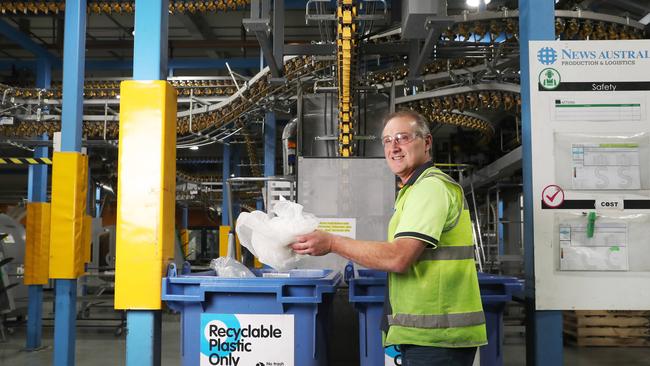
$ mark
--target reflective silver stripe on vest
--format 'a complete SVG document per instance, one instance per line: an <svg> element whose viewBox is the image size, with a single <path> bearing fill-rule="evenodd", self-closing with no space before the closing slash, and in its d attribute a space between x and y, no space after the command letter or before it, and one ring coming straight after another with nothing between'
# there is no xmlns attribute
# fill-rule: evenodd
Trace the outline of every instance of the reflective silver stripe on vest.
<svg viewBox="0 0 650 366"><path fill-rule="evenodd" d="M446 328L463 327L481 325L485 323L485 317L483 311L476 312L462 313L453 314L431 315L399 314L393 315L388 315L388 322L392 327L393 325L414 328Z"/></svg>
<svg viewBox="0 0 650 366"><path fill-rule="evenodd" d="M474 259L474 251L475 249L473 245L468 246L439 246L435 249L425 248L418 260L457 260Z"/></svg>

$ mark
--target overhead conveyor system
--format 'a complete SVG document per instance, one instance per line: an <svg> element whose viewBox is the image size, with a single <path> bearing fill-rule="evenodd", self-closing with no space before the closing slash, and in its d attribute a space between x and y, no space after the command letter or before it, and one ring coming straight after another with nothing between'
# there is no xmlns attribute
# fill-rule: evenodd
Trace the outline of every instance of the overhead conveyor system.
<svg viewBox="0 0 650 366"><path fill-rule="evenodd" d="M308 87L308 80L316 81L329 72L334 63L321 56L288 58L284 67L287 80L284 84L271 83L270 69L266 68L249 80L233 81L227 77L209 78L176 78L169 79L179 92L179 101L185 108L178 113L177 131L179 147L218 142L238 134L241 130L234 121L250 121L250 117L279 103L294 104L299 80ZM469 85L486 78L502 81L518 82L516 58L517 54L518 11L504 10L499 12L485 12L451 17L453 23L442 33L434 56L441 59L424 64L422 80L424 84L415 89L415 94L445 86ZM15 117L13 124L0 124L0 135L13 138L24 138L45 133L51 134L60 129L58 109L60 89L27 89L0 85L3 115ZM556 13L556 35L561 39L637 39L642 37L644 25L630 19L585 11L558 11ZM117 80L88 80L84 88L84 136L89 139L115 139L117 135ZM358 42L345 53L346 64L353 61L352 53L356 48L361 58L381 49L380 55L397 55L407 52L408 44L397 38L398 32L387 32L369 38L349 41ZM409 65L389 62L392 67L368 72L359 84L381 89L403 86L409 74ZM347 147L352 141L355 128L346 122L341 124L341 133L346 134ZM171 3L176 8L191 9L190 2ZM341 93L348 88L348 83L341 79ZM414 90L398 90L398 94L409 95ZM352 31L352 23L349 19L345 29ZM243 7L244 2L232 2L228 4L239 4ZM91 2L88 11L95 11ZM352 16L352 10L345 13Z"/></svg>
<svg viewBox="0 0 650 366"><path fill-rule="evenodd" d="M357 155L353 148L370 136L361 136L354 124L355 102L350 93L384 93L392 97L394 106L414 108L440 123L478 132L486 142L496 134L493 112L505 112L517 118L521 102L515 87L519 81L518 68L518 10L506 10L466 13L449 17L452 24L442 30L431 58L422 68L421 83L414 87L407 87L411 67L405 58L409 53L409 40L400 38L400 30L350 34L350 47L340 47L340 56L333 38L324 43L308 45L284 45L296 52L317 52L314 56L285 57L283 70L287 82L276 83L270 69L266 68L248 80L238 76L169 78L179 93L179 109L176 130L178 148L196 147L235 140L244 143L254 171L258 163L249 124L262 120L265 111L274 109L285 110L296 104L299 88L303 94L335 87L352 108L346 113L347 104L340 104L341 122L338 127L337 139L346 149L348 155ZM51 135L60 129L60 90L55 83L50 89L19 88L0 85L3 116L13 117L12 124L0 124L0 135L7 141L16 144L33 141L32 137L45 133ZM644 25L628 18L585 11L556 10L555 35L561 39L636 39L642 37ZM104 79L86 80L84 88L84 137L90 146L105 139L109 144L117 138L119 111L118 80ZM379 21L385 17L386 7L379 2L363 2L363 11L353 10L350 4L340 4L350 8L345 14L356 16L355 20L337 16L337 10L327 13L318 8L318 2L312 2L307 10L306 19L324 25L340 22L350 32L357 27L365 27L368 21ZM249 1L215 1L213 7L187 1L171 1L170 6L171 15L239 9L248 5ZM91 2L87 8L91 14L100 13L127 14L132 11L127 2ZM35 10L15 3L4 2L5 12ZM191 181L210 180L200 175L188 173L183 176ZM349 83L341 78L349 72L338 68L343 66L352 73ZM329 57L322 53L323 47L330 47L333 53ZM370 3L377 5L374 14L369 9ZM382 66L372 66L373 60L379 60ZM358 68L365 70L362 74L353 75Z"/></svg>
<svg viewBox="0 0 650 366"><path fill-rule="evenodd" d="M320 61L313 57L294 57L289 59L285 65L286 84L275 85L270 82L270 71L267 67L248 81L243 81L238 90L231 94L227 99L217 103L201 103L201 99L197 96L196 104L201 105L191 110L178 111L177 133L180 137L178 143L178 147L183 147L185 142L194 141L194 133L202 132L197 139L207 142L216 142L219 138L214 130L229 124L238 119L245 119L248 113L257 110L267 102L272 97L279 100L286 99L295 94L296 83L294 79L301 78L313 79L313 75L328 67L329 63L325 61ZM12 125L4 125L0 127L2 136L31 136L45 132L52 133L58 131L59 123L50 121L59 119L56 114L46 115L33 113L25 116L22 122L17 122ZM101 138L105 133L107 138L112 139L116 138L118 128L117 124L104 124L98 121L117 121L117 116L94 115L96 116L84 116L84 136L92 138ZM26 91L5 86L6 96L5 103L13 104L10 100L22 101L13 97L12 93L38 95L38 90ZM226 91L233 91L230 85ZM203 85L198 89L206 89ZM40 104L45 104L41 99ZM19 133L11 133L12 130ZM183 93L184 88L180 85ZM190 137L182 138L186 135ZM41 120L36 121L37 117Z"/></svg>
<svg viewBox="0 0 650 366"><path fill-rule="evenodd" d="M245 7L250 4L250 0L227 0L205 1L181 0L171 0L169 3L169 14L175 14L194 13L198 12L203 13L220 11L237 10ZM57 14L65 11L65 0L60 0L56 1L51 0L47 1L5 1L0 4L0 14L31 14L38 15ZM135 1L102 1L92 0L88 1L87 10L88 14L133 14L135 10Z"/></svg>
<svg viewBox="0 0 650 366"><path fill-rule="evenodd" d="M230 76L208 77L173 77L168 79L179 93L176 131L178 148L197 148L214 144L243 144L247 160L246 166L252 174L261 175L257 136L266 111L300 109L296 104L301 95L337 90L339 100L335 113L341 119L332 135L316 136L316 142L337 141L336 156L356 156L364 153L354 148L370 144L376 136L363 132L364 104L359 105L359 96L386 95L392 108L413 108L437 123L436 131L445 126L476 134L474 140L485 147L497 137L504 150L504 134L501 120L508 117L507 125L516 127L514 132L518 137L520 125L518 10L509 10L466 13L449 17L451 24L442 29L430 59L423 64L417 85L408 83L412 65L408 61L411 40L400 37L400 28L370 34L370 22L379 22L386 17L386 9L381 2L364 1L354 6L341 2L341 18L336 7L327 9L325 2L310 2L305 18L310 22L320 24L323 41L310 44L285 44L284 54L315 53L311 55L283 57L283 81L279 83L268 66L249 79L232 72ZM41 145L33 137L46 133L50 136L60 129L60 87L55 83L48 89L21 88L0 84L0 110L7 119L0 126L0 141L20 146ZM95 79L85 81L83 127L84 145L115 148L119 125L119 78ZM556 10L555 31L558 39L634 39L643 37L644 25L628 18L585 11ZM181 181L199 184L218 181L218 176L182 169L177 174ZM172 15L211 12L207 7L192 6L191 2L171 1ZM342 38L338 40L323 30L329 26L340 28ZM94 2L89 2L89 12L105 12L108 8L102 3L99 10ZM224 10L233 10L232 6L246 6L245 2L230 1ZM129 13L121 4L112 8L114 14ZM221 197L218 190L211 197Z"/></svg>
<svg viewBox="0 0 650 366"><path fill-rule="evenodd" d="M186 107L178 113L177 131L179 147L219 142L240 132L241 128L236 126L278 103L293 103L297 90L298 81L317 80L330 70L332 62L317 56L289 58L284 66L287 82L283 84L270 83L272 76L268 67L248 81L233 82L226 77L170 79L179 92L179 101ZM455 85L470 85L481 79L491 77L498 81L517 81L517 51L518 13L515 9L498 12L485 12L451 17L454 23L441 33L440 44L435 52L437 58L449 53L458 57L430 62L423 67L423 84L415 91L416 99L433 99L433 110L441 112L435 97L429 92L416 96L424 91ZM15 119L12 125L0 125L0 136L20 138L58 131L60 116L57 112L61 89L26 89L0 85L4 115L14 115ZM642 37L643 25L630 19L584 11L558 11L556 13L556 35L561 39L636 39ZM117 80L86 81L84 97L84 137L91 139L115 139L117 135ZM346 67L338 71L341 97L348 101L341 105L340 143L344 146L351 146L355 129L346 119L353 117L353 110L347 111L346 103L353 102L347 95L355 84L347 81L347 73L352 71L353 51L364 52L364 47L373 46L370 50L382 48L397 55L406 50L395 37L400 33L389 32L384 35L372 36L369 40L341 39L339 67ZM409 74L409 65L368 72L367 77L359 79L361 84L380 88L401 87ZM495 105L509 107L510 93L504 99L488 93L489 102L481 94L478 106L470 96L466 102L468 110ZM342 36L349 33L355 28L352 19L352 8L341 10L341 24ZM191 10L191 2L171 2L170 8ZM232 2L226 8L245 5L246 1ZM448 98L460 102L461 98L448 93ZM205 9L194 6L195 11L210 11ZM88 11L96 11L92 2ZM343 47L343 42L350 42L350 46ZM405 97L413 92L404 90Z"/></svg>

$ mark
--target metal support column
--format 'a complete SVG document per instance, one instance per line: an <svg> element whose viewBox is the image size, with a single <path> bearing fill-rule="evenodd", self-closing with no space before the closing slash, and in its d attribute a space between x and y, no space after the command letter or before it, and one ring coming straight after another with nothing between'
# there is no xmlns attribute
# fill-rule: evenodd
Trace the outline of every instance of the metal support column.
<svg viewBox="0 0 650 366"><path fill-rule="evenodd" d="M274 0L274 11L272 29L271 33L270 12L270 0L252 0L251 7L250 18L243 19L242 23L247 32L254 33L260 45L261 51L265 60L269 67L272 75L272 81L284 82L283 73L284 37L284 0Z"/></svg>
<svg viewBox="0 0 650 366"><path fill-rule="evenodd" d="M235 177L241 177L241 165L242 161L241 157L242 155L243 145L238 144L231 147L231 175ZM236 223L236 219L241 211L240 203L235 197L235 195L230 192L229 199L231 202L232 211L230 212L231 216L230 219L232 224L235 225Z"/></svg>
<svg viewBox="0 0 650 366"><path fill-rule="evenodd" d="M264 125L264 177L275 176L276 138L276 118L275 113L271 112L267 112L265 116Z"/></svg>
<svg viewBox="0 0 650 366"><path fill-rule="evenodd" d="M55 317L54 340L54 366L67 366L75 364L76 322L76 308L77 286L77 280L55 279Z"/></svg>
<svg viewBox="0 0 650 366"><path fill-rule="evenodd" d="M504 200L500 196L500 192L497 188L497 196L496 200L497 208L497 215L496 220L497 228L496 232L498 247L498 257L502 256L506 254L505 250L504 229L504 222L503 224L504 216Z"/></svg>
<svg viewBox="0 0 650 366"><path fill-rule="evenodd" d="M27 329L26 350L31 351L41 348L42 334L42 314L43 292L42 285L28 285L28 310ZM29 168L28 183L28 202L47 202L48 173L48 169L47 165L31 165ZM50 88L51 80L51 61L41 56L37 63L36 88ZM39 158L44 157L48 157L48 148L44 146L35 148L34 157ZM47 140L48 136L44 133L41 137L42 140Z"/></svg>
<svg viewBox="0 0 650 366"><path fill-rule="evenodd" d="M86 5L85 1L68 1L65 7L65 27L63 77L63 90L61 151L81 151L83 104L83 88L85 65Z"/></svg>
<svg viewBox="0 0 650 366"><path fill-rule="evenodd" d="M83 86L85 66L86 5L86 1L67 1L65 5L65 23L64 34L63 91L61 139L61 152L80 152L82 139L83 93ZM71 366L75 364L77 279L56 279L54 283L55 289L55 307L54 342L53 365L58 366Z"/></svg>
<svg viewBox="0 0 650 366"><path fill-rule="evenodd" d="M554 23L554 0L519 0L520 56L522 111L522 157L523 179L524 209L524 261L526 285L526 364L535 366L546 365L563 365L562 316L560 311L537 311L535 304L535 287L533 211L532 175L531 120L531 89L529 50L529 40L555 40Z"/></svg>
<svg viewBox="0 0 650 366"><path fill-rule="evenodd" d="M284 54L284 44L285 10L284 12L285 7L284 0L274 0L273 19L273 29L272 33L273 41L273 56L278 67L282 69L284 64L283 60Z"/></svg>
<svg viewBox="0 0 650 366"><path fill-rule="evenodd" d="M268 112L265 114L264 127L264 176L267 177L274 176L275 174L276 139L277 124L274 112ZM263 199L257 199L257 210L265 210ZM267 212L271 207L266 207Z"/></svg>
<svg viewBox="0 0 650 366"><path fill-rule="evenodd" d="M128 329L127 336L126 359L126 365L160 365L161 347L160 337L161 331L161 312L157 311L129 310L127 313L127 325Z"/></svg>
<svg viewBox="0 0 650 366"><path fill-rule="evenodd" d="M231 145L227 144L223 144L223 152L222 175L222 208L221 213L223 226L230 226L229 207L229 201L230 197L226 188L226 180L230 177L231 159Z"/></svg>
<svg viewBox="0 0 650 366"><path fill-rule="evenodd" d="M43 58L39 58L37 62L36 88L41 88L48 89L50 88L51 80L52 66L51 62L47 59Z"/></svg>
<svg viewBox="0 0 650 366"><path fill-rule="evenodd" d="M296 177L298 173L297 171L299 166L297 163L299 157L303 155L302 152L303 143L302 140L302 131L304 119L303 93L302 84L298 80L297 91L297 100L296 104L297 116L297 124L296 129L297 133L296 144L296 173L295 171Z"/></svg>
<svg viewBox="0 0 650 366"><path fill-rule="evenodd" d="M42 317L43 295L43 289L42 285L28 285L28 308L27 329L26 350L31 351L37 350L41 348L42 332ZM28 202L47 202L48 173L48 169L47 165L30 165L29 169L28 184ZM35 148L34 157L39 158L48 157L48 148L45 146ZM43 84L36 85L39 87L49 87L49 80L47 85ZM48 136L45 134L41 136L41 140L47 140ZM43 76L39 71L38 79L42 81Z"/></svg>
<svg viewBox="0 0 650 366"><path fill-rule="evenodd" d="M136 0L133 70L133 80L161 80L166 78L167 72L168 8L169 0ZM160 365L161 323L160 310L127 310L126 366L153 366Z"/></svg>
<svg viewBox="0 0 650 366"><path fill-rule="evenodd" d="M43 289L42 285L28 285L28 309L27 328L26 351L34 351L40 349L42 344L41 342L42 338L42 315L43 293Z"/></svg>
<svg viewBox="0 0 650 366"><path fill-rule="evenodd" d="M133 68L133 76L134 80L162 80L166 78L167 72L168 11L169 0L136 0L135 26Z"/></svg>
<svg viewBox="0 0 650 366"><path fill-rule="evenodd" d="M184 206L183 208L182 206L181 225L181 229L183 229L187 230L188 226L189 216L189 210L188 206Z"/></svg>

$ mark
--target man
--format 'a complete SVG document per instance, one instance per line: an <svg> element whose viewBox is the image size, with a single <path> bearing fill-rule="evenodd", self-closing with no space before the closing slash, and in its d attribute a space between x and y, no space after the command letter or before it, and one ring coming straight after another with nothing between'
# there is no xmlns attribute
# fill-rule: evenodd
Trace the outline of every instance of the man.
<svg viewBox="0 0 650 366"><path fill-rule="evenodd" d="M402 186L395 201L395 210L388 227L388 242L376 242L355 240L319 231L299 237L292 247L296 253L319 256L334 252L365 267L388 271L388 295L385 302L385 315L382 324L385 345L401 345L403 366L446 365L472 365L477 347L487 343L485 323L473 254L472 228L462 189L454 180L433 166L431 158L432 137L425 119L414 111L399 111L385 118L382 141L388 167L400 178Z"/></svg>

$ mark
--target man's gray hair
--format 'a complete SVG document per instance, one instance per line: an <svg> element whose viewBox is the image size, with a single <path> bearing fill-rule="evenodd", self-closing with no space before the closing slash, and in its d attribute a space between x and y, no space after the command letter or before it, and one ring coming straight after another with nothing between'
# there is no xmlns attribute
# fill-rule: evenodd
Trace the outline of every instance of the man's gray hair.
<svg viewBox="0 0 650 366"><path fill-rule="evenodd" d="M420 136L423 137L430 135L430 130L428 124L429 124L426 118L420 114L412 110L399 110L388 115L384 118L383 123L384 128L389 121L395 118L407 118L412 119L415 123L414 132Z"/></svg>

